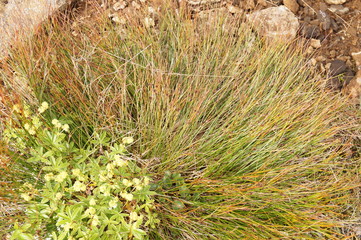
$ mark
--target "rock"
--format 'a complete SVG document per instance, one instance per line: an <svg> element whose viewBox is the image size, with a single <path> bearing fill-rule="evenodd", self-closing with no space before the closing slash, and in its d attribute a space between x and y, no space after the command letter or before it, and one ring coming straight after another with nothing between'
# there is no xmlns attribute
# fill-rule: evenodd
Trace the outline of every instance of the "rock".
<svg viewBox="0 0 361 240"><path fill-rule="evenodd" d="M299 26L298 20L295 16L287 7L283 6L277 7L272 7L254 12L248 15L247 14L247 19L253 26L256 31L262 36L271 41L279 40L281 41L288 42L296 37Z"/></svg>
<svg viewBox="0 0 361 240"><path fill-rule="evenodd" d="M316 49L320 48L321 46L321 41L317 39L311 39L310 42L310 46L311 46Z"/></svg>
<svg viewBox="0 0 361 240"><path fill-rule="evenodd" d="M350 69L346 69L348 70L343 74L342 78L344 81L343 85L345 86L349 84L351 80L355 77L355 72Z"/></svg>
<svg viewBox="0 0 361 240"><path fill-rule="evenodd" d="M317 12L317 16L321 23L322 29L324 30L328 30L331 26L331 20L330 16L324 11L320 10Z"/></svg>
<svg viewBox="0 0 361 240"><path fill-rule="evenodd" d="M347 7L345 7L341 5L332 5L327 9L331 12L333 12L333 13L342 15L347 13L349 12L349 8Z"/></svg>
<svg viewBox="0 0 361 240"><path fill-rule="evenodd" d="M144 20L145 26L148 27L154 27L155 25L155 23L153 19L149 17L146 17Z"/></svg>
<svg viewBox="0 0 361 240"><path fill-rule="evenodd" d="M331 62L330 69L329 69L331 77L332 76L336 76L345 72L347 68L347 66L345 62L341 60L337 59Z"/></svg>
<svg viewBox="0 0 361 240"><path fill-rule="evenodd" d="M351 53L351 55L355 62L358 69L361 70L361 51L359 52L357 52Z"/></svg>
<svg viewBox="0 0 361 240"><path fill-rule="evenodd" d="M345 3L347 0L326 0L324 1L328 4L332 4L337 5Z"/></svg>
<svg viewBox="0 0 361 240"><path fill-rule="evenodd" d="M302 36L308 39L313 38L317 38L319 37L321 32L320 31L319 27L312 25L307 25L303 27L301 33Z"/></svg>
<svg viewBox="0 0 361 240"><path fill-rule="evenodd" d="M238 8L230 4L227 6L228 11L232 14L241 13L242 12L241 9Z"/></svg>
<svg viewBox="0 0 361 240"><path fill-rule="evenodd" d="M342 84L338 77L333 77L329 79L328 79L326 83L326 88L336 91L337 91L341 90L343 85Z"/></svg>
<svg viewBox="0 0 361 240"><path fill-rule="evenodd" d="M361 70L359 70L356 75L350 82L349 84L344 87L344 94L349 97L351 102L355 104L360 104L361 90Z"/></svg>
<svg viewBox="0 0 361 240"><path fill-rule="evenodd" d="M137 10L139 10L141 8L140 4L135 1L132 1L131 5L132 3L132 7L133 7Z"/></svg>
<svg viewBox="0 0 361 240"><path fill-rule="evenodd" d="M299 6L296 0L283 0L283 4L294 13L296 14L298 12L299 8Z"/></svg>
<svg viewBox="0 0 361 240"><path fill-rule="evenodd" d="M120 2L116 2L113 6L113 9L116 11L118 11L125 8L126 6L127 8L127 2L123 1L118 1Z"/></svg>

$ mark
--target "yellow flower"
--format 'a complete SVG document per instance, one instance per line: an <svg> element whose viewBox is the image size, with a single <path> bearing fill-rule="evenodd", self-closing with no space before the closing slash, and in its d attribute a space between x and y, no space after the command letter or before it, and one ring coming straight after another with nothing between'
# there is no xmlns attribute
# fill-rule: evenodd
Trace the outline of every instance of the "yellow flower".
<svg viewBox="0 0 361 240"><path fill-rule="evenodd" d="M20 106L19 104L15 104L13 107L13 110L18 113L22 112L21 111Z"/></svg>
<svg viewBox="0 0 361 240"><path fill-rule="evenodd" d="M97 215L95 215L94 214L93 219L91 223L91 226L94 227L95 227L100 224L100 223L99 219Z"/></svg>
<svg viewBox="0 0 361 240"><path fill-rule="evenodd" d="M121 160L120 154L119 156L118 154L114 156L114 160L115 158L114 162L116 166L121 167L126 166L128 164L127 161L126 161L122 159Z"/></svg>
<svg viewBox="0 0 361 240"><path fill-rule="evenodd" d="M25 201L30 201L32 199L30 195L25 193L22 193L21 196Z"/></svg>
<svg viewBox="0 0 361 240"><path fill-rule="evenodd" d="M34 126L36 129L40 127L42 124L43 123L41 123L39 118L35 116L35 117L32 118L32 122Z"/></svg>
<svg viewBox="0 0 361 240"><path fill-rule="evenodd" d="M85 216L91 216L95 215L96 211L93 207L89 207L84 213Z"/></svg>
<svg viewBox="0 0 361 240"><path fill-rule="evenodd" d="M121 193L120 196L128 201L132 201L134 196L132 195L134 194L126 193Z"/></svg>
<svg viewBox="0 0 361 240"><path fill-rule="evenodd" d="M63 194L61 193L56 193L55 198L56 200L60 200L63 196Z"/></svg>
<svg viewBox="0 0 361 240"><path fill-rule="evenodd" d="M30 124L29 123L25 123L24 126L24 127L28 132L30 128Z"/></svg>
<svg viewBox="0 0 361 240"><path fill-rule="evenodd" d="M117 198L113 198L109 203L109 207L112 208L116 208L117 206L118 199Z"/></svg>
<svg viewBox="0 0 361 240"><path fill-rule="evenodd" d="M146 176L145 178L144 176L144 180L142 181L144 181L144 185L149 185L151 179L150 178Z"/></svg>
<svg viewBox="0 0 361 240"><path fill-rule="evenodd" d="M137 218L139 218L137 213L135 212L131 212L129 215L129 217L131 221L135 221L139 219Z"/></svg>
<svg viewBox="0 0 361 240"><path fill-rule="evenodd" d="M54 119L53 118L52 123L55 127L60 128L62 127L62 124L58 121L60 120Z"/></svg>
<svg viewBox="0 0 361 240"><path fill-rule="evenodd" d="M46 181L50 181L50 180L54 179L54 174L52 173L47 173L49 174L45 174L44 178Z"/></svg>
<svg viewBox="0 0 361 240"><path fill-rule="evenodd" d="M69 130L69 125L67 124L66 124L62 125L62 127L63 131L68 132Z"/></svg>
<svg viewBox="0 0 361 240"><path fill-rule="evenodd" d="M35 135L36 133L36 132L34 127L30 127L32 128L28 131L30 135Z"/></svg>
<svg viewBox="0 0 361 240"><path fill-rule="evenodd" d="M86 189L86 185L80 182L81 181L76 181L73 186L74 190L77 191L85 191Z"/></svg>
<svg viewBox="0 0 361 240"><path fill-rule="evenodd" d="M133 137L124 137L122 140L123 143L126 144L130 144L134 142L134 141Z"/></svg>
<svg viewBox="0 0 361 240"><path fill-rule="evenodd" d="M123 185L126 185L124 186L129 187L133 185L133 183L127 179L123 179L122 181Z"/></svg>
<svg viewBox="0 0 361 240"><path fill-rule="evenodd" d="M67 172L64 171L60 173L55 177L55 181L59 182L60 183L64 181L68 175Z"/></svg>
<svg viewBox="0 0 361 240"><path fill-rule="evenodd" d="M90 199L89 204L89 205L93 206L96 205L96 201L94 198Z"/></svg>
<svg viewBox="0 0 361 240"><path fill-rule="evenodd" d="M49 105L47 102L42 102L41 106L38 108L38 111L40 114L44 112L48 109Z"/></svg>

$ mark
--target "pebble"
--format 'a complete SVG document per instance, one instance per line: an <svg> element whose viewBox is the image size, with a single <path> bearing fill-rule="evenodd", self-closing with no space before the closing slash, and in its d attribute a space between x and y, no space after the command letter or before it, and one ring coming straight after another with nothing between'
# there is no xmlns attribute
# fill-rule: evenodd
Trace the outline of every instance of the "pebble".
<svg viewBox="0 0 361 240"><path fill-rule="evenodd" d="M345 3L347 0L326 0L324 1L328 4L332 4L337 5Z"/></svg>
<svg viewBox="0 0 361 240"><path fill-rule="evenodd" d="M328 79L326 83L326 87L329 89L336 91L338 91L342 89L342 84L338 77L333 77L329 79Z"/></svg>
<svg viewBox="0 0 361 240"><path fill-rule="evenodd" d="M308 39L313 38L317 38L319 37L321 32L320 31L319 27L312 25L306 25L306 26L302 28L301 35L306 38Z"/></svg>
<svg viewBox="0 0 361 240"><path fill-rule="evenodd" d="M127 2L123 1L119 1L121 2L117 2L113 5L113 9L116 11L118 11L125 8L126 6L127 8Z"/></svg>
<svg viewBox="0 0 361 240"><path fill-rule="evenodd" d="M355 62L357 67L361 70L361 51L359 52L355 52L351 53L351 55Z"/></svg>
<svg viewBox="0 0 361 240"><path fill-rule="evenodd" d="M326 61L326 58L323 56L318 56L314 59L316 59L316 61L321 62Z"/></svg>
<svg viewBox="0 0 361 240"><path fill-rule="evenodd" d="M332 76L336 76L345 72L347 68L347 66L345 62L341 60L337 59L331 62L330 69L329 69L331 77Z"/></svg>
<svg viewBox="0 0 361 240"><path fill-rule="evenodd" d="M311 46L316 49L320 48L321 46L321 41L317 39L311 39L310 42L310 46Z"/></svg>
<svg viewBox="0 0 361 240"><path fill-rule="evenodd" d="M299 5L296 0L283 0L283 4L294 13L296 14L297 13L299 9Z"/></svg>
<svg viewBox="0 0 361 240"><path fill-rule="evenodd" d="M322 24L321 25L323 29L324 30L328 30L331 26L331 19L330 17L325 11L319 10L317 14L318 19L319 19Z"/></svg>
<svg viewBox="0 0 361 240"><path fill-rule="evenodd" d="M134 2L133 0L132 5L135 9L139 10L141 6L140 7L140 3L139 5L135 0Z"/></svg>
<svg viewBox="0 0 361 240"><path fill-rule="evenodd" d="M254 12L248 15L247 16L247 20L252 24L256 31L258 31L260 35L271 41L278 40L289 42L291 40L295 38L299 28L299 23L297 17L286 7L282 5L278 7L272 7Z"/></svg>
<svg viewBox="0 0 361 240"><path fill-rule="evenodd" d="M341 5L332 5L327 9L331 12L333 12L333 13L342 15L348 13L350 9L347 7L345 7Z"/></svg>

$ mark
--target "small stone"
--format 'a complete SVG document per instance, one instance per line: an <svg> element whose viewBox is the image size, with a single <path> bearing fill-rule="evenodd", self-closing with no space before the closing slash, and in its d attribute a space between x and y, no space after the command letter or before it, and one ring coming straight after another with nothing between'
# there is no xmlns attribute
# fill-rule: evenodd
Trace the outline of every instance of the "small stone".
<svg viewBox="0 0 361 240"><path fill-rule="evenodd" d="M325 69L329 70L331 65L331 63L327 63L326 65L325 63Z"/></svg>
<svg viewBox="0 0 361 240"><path fill-rule="evenodd" d="M306 38L308 39L313 38L318 38L320 35L320 30L317 26L311 25L306 25L306 26L302 28L301 35Z"/></svg>
<svg viewBox="0 0 361 240"><path fill-rule="evenodd" d="M127 2L123 1L119 1L121 2L117 2L113 5L113 9L116 11L118 11L127 7Z"/></svg>
<svg viewBox="0 0 361 240"><path fill-rule="evenodd" d="M329 4L339 5L344 3L348 0L325 0L326 3Z"/></svg>
<svg viewBox="0 0 361 240"><path fill-rule="evenodd" d="M262 6L265 7L267 6L267 4L266 0L258 0L257 3Z"/></svg>
<svg viewBox="0 0 361 240"><path fill-rule="evenodd" d="M296 0L283 0L283 4L294 13L296 14L298 12L299 8L299 6Z"/></svg>
<svg viewBox="0 0 361 240"><path fill-rule="evenodd" d="M311 58L310 61L310 63L314 66L317 64L317 60L315 58Z"/></svg>
<svg viewBox="0 0 361 240"><path fill-rule="evenodd" d="M351 53L351 55L355 62L357 67L361 70L361 51L359 52L355 52Z"/></svg>
<svg viewBox="0 0 361 240"><path fill-rule="evenodd" d="M349 97L351 102L355 104L360 104L361 90L361 71L359 70L356 75L344 88L344 94Z"/></svg>
<svg viewBox="0 0 361 240"><path fill-rule="evenodd" d="M316 49L320 48L321 46L321 41L317 39L311 39L310 42L310 46L311 46Z"/></svg>
<svg viewBox="0 0 361 240"><path fill-rule="evenodd" d="M326 61L326 58L323 56L318 56L315 58L317 62L322 62Z"/></svg>
<svg viewBox="0 0 361 240"><path fill-rule="evenodd" d="M328 30L331 26L331 20L330 16L324 11L320 10L317 12L317 16L321 23L322 23L321 25L323 29L324 30Z"/></svg>
<svg viewBox="0 0 361 240"><path fill-rule="evenodd" d="M311 54L314 52L314 48L311 46L309 46L306 51L306 54L310 55Z"/></svg>
<svg viewBox="0 0 361 240"><path fill-rule="evenodd" d="M336 50L332 49L334 50L332 50L329 52L329 56L332 58L336 57Z"/></svg>
<svg viewBox="0 0 361 240"><path fill-rule="evenodd" d="M146 17L144 20L145 26L148 27L154 27L155 25L155 23L153 19L149 17Z"/></svg>
<svg viewBox="0 0 361 240"><path fill-rule="evenodd" d="M297 32L299 27L299 23L297 18L287 7L283 6L277 7L272 7L254 12L248 15L247 14L247 19L253 26L257 30L259 34L267 39L272 41L277 40L288 42L296 37Z"/></svg>
<svg viewBox="0 0 361 240"><path fill-rule="evenodd" d="M240 13L242 11L240 9L230 4L227 6L228 11L232 14Z"/></svg>
<svg viewBox="0 0 361 240"><path fill-rule="evenodd" d="M134 2L133 0L132 5L135 9L139 10L141 6L140 7L140 3L139 5L135 0Z"/></svg>
<svg viewBox="0 0 361 240"><path fill-rule="evenodd" d="M332 76L336 76L345 72L347 68L347 66L345 62L341 60L337 59L331 62L330 69L329 69L331 77Z"/></svg>
<svg viewBox="0 0 361 240"><path fill-rule="evenodd" d="M342 15L347 13L349 12L349 8L347 7L345 7L341 5L332 5L327 9L331 12L333 12L333 13Z"/></svg>
<svg viewBox="0 0 361 240"><path fill-rule="evenodd" d="M338 91L342 89L342 84L338 77L333 77L329 79L328 79L326 83L326 88L336 91Z"/></svg>

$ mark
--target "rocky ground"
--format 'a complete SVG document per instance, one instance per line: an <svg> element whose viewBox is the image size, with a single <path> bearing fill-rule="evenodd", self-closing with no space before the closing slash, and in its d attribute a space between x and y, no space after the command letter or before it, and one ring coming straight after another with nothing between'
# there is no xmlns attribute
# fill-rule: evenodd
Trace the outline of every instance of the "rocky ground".
<svg viewBox="0 0 361 240"><path fill-rule="evenodd" d="M267 38L272 38L281 34L286 42L300 40L308 46L306 52L310 60L310 65L319 72L320 76L326 79L326 88L336 91L340 91L350 96L353 102L358 103L361 91L361 0L356 0L174 0L174 5L178 7L183 5L191 11L194 18L200 18L218 13L230 15L241 20L247 20L254 24L259 33ZM157 10L162 4L162 0L97 0L99 6L109 10L109 17L118 23L125 25L135 15L141 15L144 23L151 27L156 24ZM42 8L45 2L53 4L59 4L59 0L43 0L44 3L39 5L40 0L0 0L0 21L0 28L8 30L8 26L13 24L14 19L10 17L16 4L20 3L28 9L28 15L34 15L34 9ZM83 12L82 19L91 17L90 11L85 11L87 4L87 0L73 0L78 3L73 5L78 11ZM4 37L0 37L0 44L5 41ZM48 14L44 12L40 15Z"/></svg>

